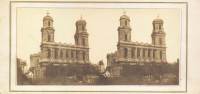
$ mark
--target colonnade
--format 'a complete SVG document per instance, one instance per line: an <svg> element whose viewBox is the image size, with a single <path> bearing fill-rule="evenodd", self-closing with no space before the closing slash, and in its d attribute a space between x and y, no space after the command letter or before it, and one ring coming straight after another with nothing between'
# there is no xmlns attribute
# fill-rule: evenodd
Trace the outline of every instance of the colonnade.
<svg viewBox="0 0 200 94"><path fill-rule="evenodd" d="M42 48L42 54L41 59L54 62L54 61L61 62L75 62L80 63L89 62L89 51L85 49L74 49L58 48L50 48L44 47L46 48Z"/></svg>
<svg viewBox="0 0 200 94"><path fill-rule="evenodd" d="M119 54L118 57L122 59L136 60L143 61L147 61L145 60L152 61L164 61L166 60L166 56L165 52L166 52L164 48L152 48L148 47L150 48L146 47L120 47L118 53Z"/></svg>

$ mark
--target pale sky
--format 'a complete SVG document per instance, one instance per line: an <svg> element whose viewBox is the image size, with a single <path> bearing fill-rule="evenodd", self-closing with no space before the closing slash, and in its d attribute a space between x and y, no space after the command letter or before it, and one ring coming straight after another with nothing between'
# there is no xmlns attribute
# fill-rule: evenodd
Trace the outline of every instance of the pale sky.
<svg viewBox="0 0 200 94"><path fill-rule="evenodd" d="M153 19L155 19L158 15L164 22L164 30L166 33L167 57L167 61L172 62L176 61L179 57L180 51L180 21L181 14L179 9L120 9L81 9L75 8L77 9L53 8L18 8L17 11L17 57L21 58L25 60L29 63L30 61L30 54L36 53L40 51L41 34L41 30L43 18L46 14L47 10L49 11L50 15L54 19L55 37L55 41L63 43L74 44L75 22L80 18L81 14L84 20L85 19L87 23L86 27L89 34L90 59L91 63L97 63L98 61L103 59L106 64L106 55L117 50L118 33L117 29L119 25L119 19L122 14L123 16L123 10L125 10L127 15L130 17L131 22L130 22L132 30L131 33L132 41L144 42L151 43L152 23Z"/></svg>

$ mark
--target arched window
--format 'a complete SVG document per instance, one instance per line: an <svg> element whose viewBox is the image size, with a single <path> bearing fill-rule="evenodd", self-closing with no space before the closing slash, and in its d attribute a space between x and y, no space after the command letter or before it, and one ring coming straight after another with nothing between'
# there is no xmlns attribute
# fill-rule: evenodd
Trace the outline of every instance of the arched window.
<svg viewBox="0 0 200 94"><path fill-rule="evenodd" d="M128 56L128 49L126 48L124 48L124 58L127 58Z"/></svg>
<svg viewBox="0 0 200 94"><path fill-rule="evenodd" d="M125 35L125 41L129 40L128 39L128 37L126 33Z"/></svg>
<svg viewBox="0 0 200 94"><path fill-rule="evenodd" d="M51 38L51 36L52 35L48 34L48 40L46 41L50 42Z"/></svg>
<svg viewBox="0 0 200 94"><path fill-rule="evenodd" d="M159 25L159 30L161 30L161 25Z"/></svg>
<svg viewBox="0 0 200 94"><path fill-rule="evenodd" d="M129 25L128 24L128 21L126 19L125 21L125 26Z"/></svg>
<svg viewBox="0 0 200 94"><path fill-rule="evenodd" d="M81 30L81 25L77 25L77 30Z"/></svg>
<svg viewBox="0 0 200 94"><path fill-rule="evenodd" d="M50 28L51 23L50 25L50 21L48 21L48 25Z"/></svg>
<svg viewBox="0 0 200 94"><path fill-rule="evenodd" d="M82 30L84 30L84 25L82 25Z"/></svg>

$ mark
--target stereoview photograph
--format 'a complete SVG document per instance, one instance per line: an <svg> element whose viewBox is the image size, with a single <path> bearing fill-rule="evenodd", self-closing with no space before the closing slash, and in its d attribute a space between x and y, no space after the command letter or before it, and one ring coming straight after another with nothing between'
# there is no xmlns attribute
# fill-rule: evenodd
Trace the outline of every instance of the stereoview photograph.
<svg viewBox="0 0 200 94"><path fill-rule="evenodd" d="M180 26L181 22L179 9L155 8L141 9L143 8L120 8L116 9L108 8L50 8L22 8L17 8L16 17L17 21L16 44L17 45L16 52L16 67L17 71L16 73L17 85L179 85L179 75L180 43Z"/></svg>

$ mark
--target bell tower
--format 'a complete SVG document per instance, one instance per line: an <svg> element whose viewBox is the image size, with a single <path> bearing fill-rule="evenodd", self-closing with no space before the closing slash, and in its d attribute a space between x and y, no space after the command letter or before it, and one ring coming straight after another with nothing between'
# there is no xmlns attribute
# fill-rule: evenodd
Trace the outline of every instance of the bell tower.
<svg viewBox="0 0 200 94"><path fill-rule="evenodd" d="M151 35L152 39L152 45L159 47L161 49L155 49L154 51L155 55L155 59L153 60L158 61L164 62L168 61L166 59L166 48L165 37L166 35L164 31L163 24L164 23L162 19L159 18L159 15L155 20L154 18L152 25L153 23L153 30Z"/></svg>
<svg viewBox="0 0 200 94"><path fill-rule="evenodd" d="M130 18L126 15L125 11L124 13L120 18L120 26L118 28L118 42L124 41L125 42L130 42L131 40L131 33L130 22Z"/></svg>
<svg viewBox="0 0 200 94"><path fill-rule="evenodd" d="M161 46L165 47L166 43L165 45L165 34L163 26L163 22L164 23L162 19L159 18L159 15L155 20L154 18L152 25L153 23L153 31L151 35L152 39L152 44L157 46Z"/></svg>
<svg viewBox="0 0 200 94"><path fill-rule="evenodd" d="M76 21L76 32L74 36L75 42L75 44L79 46L83 46L88 47L89 46L88 41L88 35L86 27L86 21L81 18L83 17L80 17L80 20Z"/></svg>
<svg viewBox="0 0 200 94"><path fill-rule="evenodd" d="M54 42L54 31L55 31L53 27L53 19L50 15L49 17L49 13L47 13L47 14L43 19L43 27L41 28L42 36L42 42Z"/></svg>

